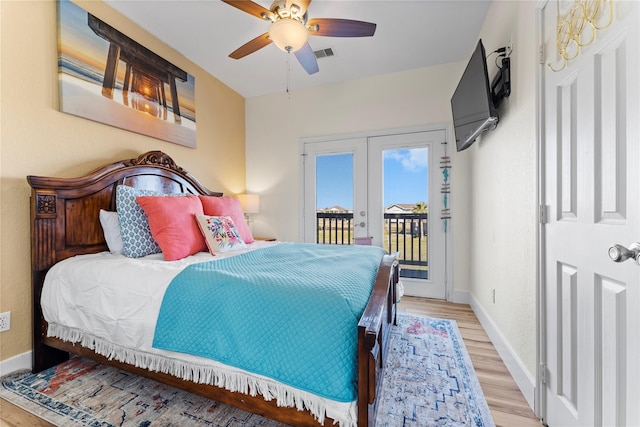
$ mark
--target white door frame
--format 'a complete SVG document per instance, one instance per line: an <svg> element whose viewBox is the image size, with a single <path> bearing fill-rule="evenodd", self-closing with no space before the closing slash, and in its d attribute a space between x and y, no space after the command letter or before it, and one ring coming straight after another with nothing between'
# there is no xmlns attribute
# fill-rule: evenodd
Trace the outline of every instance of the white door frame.
<svg viewBox="0 0 640 427"><path fill-rule="evenodd" d="M545 262L546 251L545 228L541 225L545 218L544 204L546 199L545 188L545 166L544 162L545 156L545 142L544 138L545 132L544 105L544 56L543 52L544 38L544 26L543 11L549 0L539 0L536 10L536 40L540 50L536 72L536 114L537 144L537 205L539 209L538 214L537 231L536 282L537 286L536 311L537 318L536 325L536 378L534 400L534 413L542 420L546 420L546 388L544 384L545 379L543 370L546 365L546 308L544 303L546 299L545 280L546 267Z"/></svg>
<svg viewBox="0 0 640 427"><path fill-rule="evenodd" d="M444 130L448 142L453 141L453 135L451 125L447 123L390 129L370 131L302 138L299 141L299 153L300 157L299 170L299 177L301 184L299 197L302 202L299 208L299 216L301 219L299 226L299 236L298 240L302 241L304 235L305 219L304 203L306 182L305 184L304 147L304 143L325 142L349 139L396 135L411 133L422 132L439 131ZM449 301L453 300L454 292L453 262L452 233L455 228L455 208L450 197L449 204L452 214L452 219L449 220L448 230L445 237L446 258L445 269L445 300ZM455 175L455 165L454 163L449 180L451 182L451 177ZM450 156L453 144L449 143L448 152ZM438 197L439 193L433 195L433 197ZM439 216L439 212L434 213Z"/></svg>

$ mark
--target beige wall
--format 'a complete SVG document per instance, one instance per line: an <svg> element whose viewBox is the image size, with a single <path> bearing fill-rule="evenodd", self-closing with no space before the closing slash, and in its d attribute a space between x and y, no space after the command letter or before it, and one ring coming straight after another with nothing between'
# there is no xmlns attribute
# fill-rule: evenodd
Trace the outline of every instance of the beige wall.
<svg viewBox="0 0 640 427"><path fill-rule="evenodd" d="M29 174L47 176L71 177L80 175L108 162L134 157L149 150L159 149L169 154L179 164L194 174L210 189L231 193L243 192L245 185L245 101L242 97L180 55L113 11L101 2L85 2L82 6L158 54L194 75L196 84L197 150L143 136L58 112L56 1L43 1L0 1L0 256L0 312L11 311L11 330L0 334L0 361L31 350L31 314L29 204L30 189L25 178Z"/></svg>
<svg viewBox="0 0 640 427"><path fill-rule="evenodd" d="M514 47L512 58L512 93L500 108L500 123L495 131L489 132L467 150L470 162L470 192L471 232L470 236L472 256L470 260L471 293L519 358L533 380L536 370L536 279L537 201L536 86L536 53L535 1L501 1L493 3L480 35L488 53L504 45L512 38ZM491 290L496 290L496 302L492 303Z"/></svg>

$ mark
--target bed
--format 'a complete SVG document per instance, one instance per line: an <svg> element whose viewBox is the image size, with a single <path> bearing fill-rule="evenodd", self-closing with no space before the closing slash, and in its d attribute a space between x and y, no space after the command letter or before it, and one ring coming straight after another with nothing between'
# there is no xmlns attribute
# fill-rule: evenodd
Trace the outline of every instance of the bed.
<svg viewBox="0 0 640 427"><path fill-rule="evenodd" d="M178 193L218 197L223 195L205 188L195 177L178 165L164 152L152 151L133 158L106 165L78 178L26 177L32 188L31 204L31 230L33 305L33 371L38 372L67 360L71 353L93 359L215 400L295 426L333 425L335 420L329 416L321 417L308 408L292 403L288 406L279 406L277 400L266 398L259 393L253 395L230 390L207 382L187 380L158 369L148 369L107 356L89 346L85 347L77 340L66 340L49 335L41 304L46 274L55 264L81 255L98 257L108 251L99 217L101 210L116 211L116 186L125 185L132 188L165 193ZM356 356L357 397L353 404L358 426L375 425L376 400L380 387L390 327L395 321L396 286L398 279L398 262L392 257L384 257L380 263L367 301L353 336L357 337ZM309 334L313 335L314 329L309 325Z"/></svg>

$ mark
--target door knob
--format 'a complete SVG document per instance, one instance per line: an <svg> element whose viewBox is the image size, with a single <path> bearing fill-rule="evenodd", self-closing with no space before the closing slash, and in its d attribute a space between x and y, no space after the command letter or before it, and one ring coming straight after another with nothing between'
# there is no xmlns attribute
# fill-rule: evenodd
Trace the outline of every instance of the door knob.
<svg viewBox="0 0 640 427"><path fill-rule="evenodd" d="M635 259L639 266L640 264L640 242L636 242L631 244L628 248L618 244L615 244L610 247L608 251L609 257L615 262L621 262L625 261L630 258Z"/></svg>

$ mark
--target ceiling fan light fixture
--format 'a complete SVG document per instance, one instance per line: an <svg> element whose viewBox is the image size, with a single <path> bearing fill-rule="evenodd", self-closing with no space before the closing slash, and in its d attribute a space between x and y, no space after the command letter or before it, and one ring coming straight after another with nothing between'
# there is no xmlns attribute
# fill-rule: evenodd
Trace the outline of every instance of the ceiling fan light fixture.
<svg viewBox="0 0 640 427"><path fill-rule="evenodd" d="M288 18L284 18L278 20L272 24L269 30L269 37L277 47L286 52L295 52L304 46L308 39L308 32L303 23L295 19Z"/></svg>

